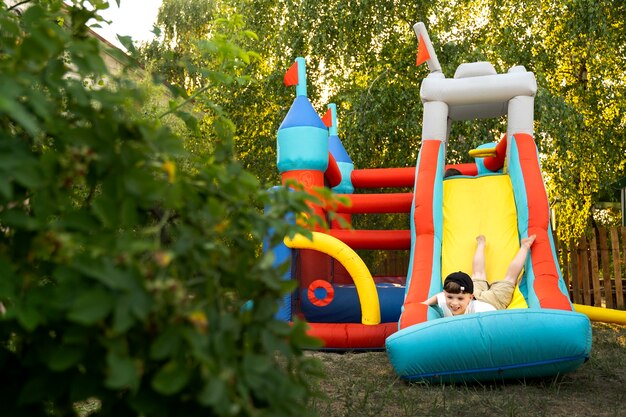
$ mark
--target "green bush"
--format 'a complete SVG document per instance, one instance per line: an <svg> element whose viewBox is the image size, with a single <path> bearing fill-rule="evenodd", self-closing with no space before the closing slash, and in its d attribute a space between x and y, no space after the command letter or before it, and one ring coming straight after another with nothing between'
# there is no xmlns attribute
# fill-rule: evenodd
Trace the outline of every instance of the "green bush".
<svg viewBox="0 0 626 417"><path fill-rule="evenodd" d="M139 114L144 93L126 79L109 74L99 54L99 42L88 35L85 24L106 1L91 1L96 11L83 7L81 0L64 7L61 0L33 1L20 16L0 1L0 371L3 380L0 403L2 416L69 416L77 414L77 403L94 403L93 416L302 415L318 372L317 363L303 357L301 346L311 343L301 324L291 325L273 320L279 298L292 288L272 265L272 255L260 253L260 243L272 228L278 238L298 229L284 222L285 213L306 210L306 202L300 193L262 191L260 185L232 156L233 125L224 114L214 113L211 158L202 164L185 153L184 140L156 120L146 120ZM235 47L222 39L214 58L226 60ZM173 105L172 110L193 127L193 118ZM270 203L272 210L264 215L258 207Z"/></svg>

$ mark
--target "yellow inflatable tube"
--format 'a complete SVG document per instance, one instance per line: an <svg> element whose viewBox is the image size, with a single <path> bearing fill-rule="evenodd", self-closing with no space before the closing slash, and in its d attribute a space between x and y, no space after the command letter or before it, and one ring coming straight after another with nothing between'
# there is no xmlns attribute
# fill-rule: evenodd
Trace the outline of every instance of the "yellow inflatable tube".
<svg viewBox="0 0 626 417"><path fill-rule="evenodd" d="M381 320L379 300L375 284L369 270L357 253L340 240L332 236L322 233L316 232L312 232L312 240L303 235L298 234L292 238L287 237L283 240L286 246L293 249L312 249L326 254L333 257L345 267L353 279L360 302L362 314L362 324L369 325L374 325L379 324Z"/></svg>
<svg viewBox="0 0 626 417"><path fill-rule="evenodd" d="M469 156L474 158L478 158L495 157L497 154L495 148L487 148L485 149L474 149L469 151Z"/></svg>
<svg viewBox="0 0 626 417"><path fill-rule="evenodd" d="M591 320L596 322L600 322L617 324L626 325L626 311L583 305L578 304L574 304L574 310L587 316Z"/></svg>

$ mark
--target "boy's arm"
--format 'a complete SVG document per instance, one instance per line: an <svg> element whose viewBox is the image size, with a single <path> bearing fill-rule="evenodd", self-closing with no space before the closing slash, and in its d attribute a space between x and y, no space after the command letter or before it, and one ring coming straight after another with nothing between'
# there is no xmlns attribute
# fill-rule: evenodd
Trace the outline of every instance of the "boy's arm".
<svg viewBox="0 0 626 417"><path fill-rule="evenodd" d="M426 305L431 306L435 305L438 303L437 299L437 295L435 295L420 303Z"/></svg>

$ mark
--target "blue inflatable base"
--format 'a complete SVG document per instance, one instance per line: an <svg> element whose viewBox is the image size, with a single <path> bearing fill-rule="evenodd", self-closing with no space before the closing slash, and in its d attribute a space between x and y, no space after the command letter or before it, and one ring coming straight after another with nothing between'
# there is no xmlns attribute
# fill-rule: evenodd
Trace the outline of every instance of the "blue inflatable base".
<svg viewBox="0 0 626 417"><path fill-rule="evenodd" d="M391 364L402 379L440 382L466 382L553 376L575 370L589 358L592 343L591 324L587 316L572 311L519 309L488 312L458 317L440 318L408 327L393 334L386 339L386 348Z"/></svg>
<svg viewBox="0 0 626 417"><path fill-rule="evenodd" d="M360 323L362 318L361 315L361 308L358 294L355 285L333 285L334 293L333 299L328 305L321 307L314 305L308 298L308 290L303 288L300 292L301 302L300 308L307 322L314 323ZM401 308L404 299L405 291L405 287L397 284L386 283L376 284L381 314L381 323L386 323L397 322L400 316ZM319 298L324 298L325 292Z"/></svg>

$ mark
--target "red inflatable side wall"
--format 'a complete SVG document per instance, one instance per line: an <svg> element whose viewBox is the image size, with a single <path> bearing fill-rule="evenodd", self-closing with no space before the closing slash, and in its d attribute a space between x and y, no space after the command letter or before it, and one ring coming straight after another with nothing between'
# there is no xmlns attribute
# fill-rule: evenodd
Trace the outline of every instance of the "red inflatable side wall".
<svg viewBox="0 0 626 417"><path fill-rule="evenodd" d="M415 228L415 242L412 255L413 262L411 271L409 271L410 283L407 282L408 290L404 303L404 310L400 318L400 329L404 328L414 324L426 321L427 317L427 306L421 304L428 296L433 266L434 240L434 225L433 198L435 190L435 184L441 141L435 140L424 140L421 145L417 179L415 186L414 216L413 220Z"/></svg>
<svg viewBox="0 0 626 417"><path fill-rule="evenodd" d="M351 348L366 349L380 349L384 347L385 339L398 330L398 326L396 322L373 325L367 325L356 323L308 323L309 329L307 335L322 339L325 349L347 349Z"/></svg>
<svg viewBox="0 0 626 417"><path fill-rule="evenodd" d="M559 274L548 235L549 225L549 209L547 197L537 155L537 150L532 136L525 134L514 134L515 140L518 150L527 196L529 217L528 222L528 235L536 234L537 238L531 249L531 255L532 265L535 277L534 284L534 290L542 308L548 308L566 310L572 310L571 304L568 299L559 288Z"/></svg>

